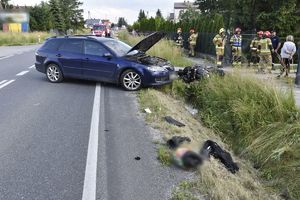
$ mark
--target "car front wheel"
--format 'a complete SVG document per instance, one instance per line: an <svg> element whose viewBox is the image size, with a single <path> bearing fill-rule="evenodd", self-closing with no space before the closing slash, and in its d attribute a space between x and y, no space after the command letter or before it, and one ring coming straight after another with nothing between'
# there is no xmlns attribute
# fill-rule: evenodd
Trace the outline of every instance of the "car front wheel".
<svg viewBox="0 0 300 200"><path fill-rule="evenodd" d="M62 81L63 79L63 75L59 67L55 64L49 64L46 69L46 75L49 81L53 83L57 83Z"/></svg>
<svg viewBox="0 0 300 200"><path fill-rule="evenodd" d="M131 91L135 91L140 89L142 85L142 80L140 74L135 71L130 69L123 72L121 76L121 81L122 87L126 90Z"/></svg>

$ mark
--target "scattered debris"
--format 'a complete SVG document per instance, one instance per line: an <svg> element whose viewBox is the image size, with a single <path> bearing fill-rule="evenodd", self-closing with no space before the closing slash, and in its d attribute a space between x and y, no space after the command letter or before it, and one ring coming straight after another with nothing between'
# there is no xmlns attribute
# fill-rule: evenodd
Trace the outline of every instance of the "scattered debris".
<svg viewBox="0 0 300 200"><path fill-rule="evenodd" d="M191 142L191 139L187 137L175 136L172 137L172 138L167 141L167 145L168 145L170 149L174 149L180 146L183 142L188 141L186 142Z"/></svg>
<svg viewBox="0 0 300 200"><path fill-rule="evenodd" d="M210 154L211 155L215 158L220 160L230 172L235 173L240 170L238 166L233 160L230 154L231 153L229 153L221 148L216 142L209 140L207 140L204 144L201 150L200 149L200 154L205 156L206 155L208 154L208 158Z"/></svg>
<svg viewBox="0 0 300 200"><path fill-rule="evenodd" d="M153 113L152 112L149 108L147 108L143 110L145 111L145 112L149 114Z"/></svg>
<svg viewBox="0 0 300 200"><path fill-rule="evenodd" d="M133 159L137 160L141 160L142 159L138 156Z"/></svg>
<svg viewBox="0 0 300 200"><path fill-rule="evenodd" d="M214 73L220 75L220 76L224 76L225 74L225 72L223 68L213 67L209 66L193 65L195 66L190 66L186 67L182 70L179 70L178 72L178 76L186 83L190 83L196 80L199 80L210 77L210 73Z"/></svg>
<svg viewBox="0 0 300 200"><path fill-rule="evenodd" d="M194 116L194 115L198 114L198 110L190 106L185 106L185 108L190 114Z"/></svg>
<svg viewBox="0 0 300 200"><path fill-rule="evenodd" d="M285 200L291 200L292 199L290 195L289 189L287 188L286 188L281 192L280 196Z"/></svg>
<svg viewBox="0 0 300 200"><path fill-rule="evenodd" d="M175 125L179 127L183 127L186 125L176 120L170 116L167 116L163 118L169 123Z"/></svg>

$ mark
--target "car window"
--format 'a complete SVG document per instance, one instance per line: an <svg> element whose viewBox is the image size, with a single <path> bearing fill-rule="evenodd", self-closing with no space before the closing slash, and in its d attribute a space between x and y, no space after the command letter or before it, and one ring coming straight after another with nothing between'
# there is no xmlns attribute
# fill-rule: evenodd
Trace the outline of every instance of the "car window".
<svg viewBox="0 0 300 200"><path fill-rule="evenodd" d="M85 54L90 55L102 56L106 53L109 53L107 49L100 44L92 41L85 41L84 50L85 50Z"/></svg>
<svg viewBox="0 0 300 200"><path fill-rule="evenodd" d="M98 26L94 26L93 29L96 30L105 30L106 27L104 25L100 25Z"/></svg>
<svg viewBox="0 0 300 200"><path fill-rule="evenodd" d="M74 39L69 39L65 40L63 45L60 48L61 51L64 51L72 53L82 53L83 40L82 42L82 40Z"/></svg>
<svg viewBox="0 0 300 200"><path fill-rule="evenodd" d="M61 45L63 41L58 39L52 39L48 40L43 46L42 49L49 50L58 50L59 46Z"/></svg>
<svg viewBox="0 0 300 200"><path fill-rule="evenodd" d="M132 47L131 47L128 45L118 40L106 40L108 41L103 41L103 44L107 46L110 49L115 52L116 55L120 57L126 55L128 52Z"/></svg>

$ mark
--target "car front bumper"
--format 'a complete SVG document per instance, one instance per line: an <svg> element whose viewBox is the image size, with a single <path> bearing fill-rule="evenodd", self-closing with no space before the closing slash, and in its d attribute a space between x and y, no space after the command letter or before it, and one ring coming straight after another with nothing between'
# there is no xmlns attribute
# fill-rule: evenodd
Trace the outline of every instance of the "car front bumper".
<svg viewBox="0 0 300 200"><path fill-rule="evenodd" d="M170 83L175 79L177 78L177 73L174 71L168 71L164 72L150 72L150 76L147 76L146 80L144 82L145 84L143 85L148 86L155 86L164 85Z"/></svg>
<svg viewBox="0 0 300 200"><path fill-rule="evenodd" d="M36 70L42 73L46 73L46 69L44 65L40 63L36 62L35 65Z"/></svg>

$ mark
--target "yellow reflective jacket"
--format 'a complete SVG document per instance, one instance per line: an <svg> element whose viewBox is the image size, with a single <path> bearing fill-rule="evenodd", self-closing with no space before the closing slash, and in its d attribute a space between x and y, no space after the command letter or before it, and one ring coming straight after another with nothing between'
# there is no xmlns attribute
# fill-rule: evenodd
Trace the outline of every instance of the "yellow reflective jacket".
<svg viewBox="0 0 300 200"><path fill-rule="evenodd" d="M194 33L190 35L189 40L190 45L196 45L197 40L198 36L198 34Z"/></svg>
<svg viewBox="0 0 300 200"><path fill-rule="evenodd" d="M224 47L225 43L225 36L222 37L220 34L217 34L213 39L213 43L214 43L216 47Z"/></svg>
<svg viewBox="0 0 300 200"><path fill-rule="evenodd" d="M270 38L264 38L260 40L260 44L261 48L260 53L265 55L267 54L271 54L271 50L273 49L272 44L272 42Z"/></svg>
<svg viewBox="0 0 300 200"><path fill-rule="evenodd" d="M255 38L251 41L250 48L252 52L260 53L261 45L260 43L261 39L259 38Z"/></svg>
<svg viewBox="0 0 300 200"><path fill-rule="evenodd" d="M234 34L230 39L230 44L234 47L241 47L242 45L242 35L240 35Z"/></svg>

